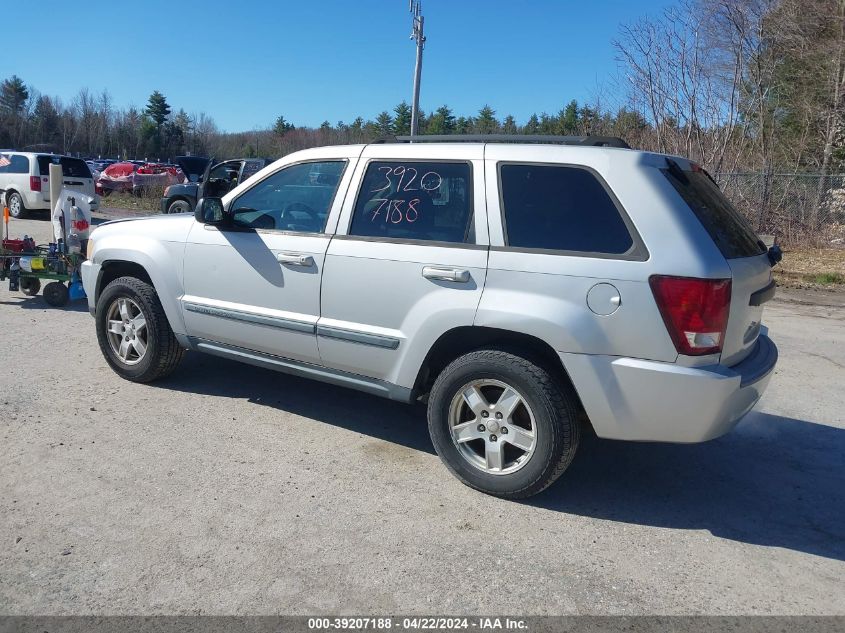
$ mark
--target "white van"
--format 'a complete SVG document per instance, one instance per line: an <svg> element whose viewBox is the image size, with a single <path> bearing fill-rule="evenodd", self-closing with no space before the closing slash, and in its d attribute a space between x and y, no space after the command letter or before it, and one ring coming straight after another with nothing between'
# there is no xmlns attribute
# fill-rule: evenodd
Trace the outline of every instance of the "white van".
<svg viewBox="0 0 845 633"><path fill-rule="evenodd" d="M63 182L66 187L95 196L94 180L87 164L82 159L52 154L4 151L3 155L10 163L0 166L0 189L6 190L4 203L9 207L11 217L24 218L29 210L50 210L49 171L50 163L61 164L63 172Z"/></svg>

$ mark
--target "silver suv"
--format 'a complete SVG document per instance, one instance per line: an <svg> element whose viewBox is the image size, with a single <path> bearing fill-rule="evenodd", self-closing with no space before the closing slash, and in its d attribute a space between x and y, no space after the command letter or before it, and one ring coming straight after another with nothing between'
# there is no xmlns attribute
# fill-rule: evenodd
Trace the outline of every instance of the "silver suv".
<svg viewBox="0 0 845 633"><path fill-rule="evenodd" d="M436 450L455 477L478 490L510 499L531 496L549 486L571 463L585 425L602 438L698 443L728 432L762 397L778 355L762 324L762 305L774 295L769 252L703 170L685 159L627 149L619 139L569 138L475 140L421 137L422 141L316 148L285 156L221 198L203 198L194 213L109 222L93 231L82 274L101 349L109 365L125 379L146 383L172 373L186 349L204 352L408 402L427 399L429 431Z"/></svg>

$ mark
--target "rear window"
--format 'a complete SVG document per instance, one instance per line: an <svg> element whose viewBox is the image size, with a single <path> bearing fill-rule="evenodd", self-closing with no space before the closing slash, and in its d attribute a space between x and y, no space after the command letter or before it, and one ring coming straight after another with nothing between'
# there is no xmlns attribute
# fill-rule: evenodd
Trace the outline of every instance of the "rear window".
<svg viewBox="0 0 845 633"><path fill-rule="evenodd" d="M700 171L684 171L675 163L670 168L662 170L669 181L694 213L724 257L730 259L756 256L766 252L766 247L759 239L744 217L735 209L706 172Z"/></svg>
<svg viewBox="0 0 845 633"><path fill-rule="evenodd" d="M505 164L500 166L500 183L502 198L506 245L514 247L563 251L590 254L622 255L628 253L634 245L633 239L616 205L605 188L592 172L581 167L522 164Z"/></svg>
<svg viewBox="0 0 845 633"><path fill-rule="evenodd" d="M64 156L51 156L43 155L38 157L39 171L42 176L49 176L49 166L51 163L60 164L62 167L63 177L92 178L91 172L87 164L83 160Z"/></svg>

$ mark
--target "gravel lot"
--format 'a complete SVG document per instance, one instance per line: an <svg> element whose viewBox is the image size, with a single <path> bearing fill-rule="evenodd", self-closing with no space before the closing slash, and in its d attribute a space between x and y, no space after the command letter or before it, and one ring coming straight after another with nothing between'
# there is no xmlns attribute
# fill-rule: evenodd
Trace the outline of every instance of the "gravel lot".
<svg viewBox="0 0 845 633"><path fill-rule="evenodd" d="M6 288L0 288L0 593L0 614L510 613L521 614L845 614L845 299L842 294L784 294L766 308L766 320L782 356L766 397L732 434L704 445L682 446L587 440L569 471L555 486L526 504L502 501L473 492L452 478L433 453L420 409L199 354L189 354L172 378L148 387L120 380L102 360L84 301L57 310ZM43 241L50 229L47 221L12 221L12 236L30 233Z"/></svg>

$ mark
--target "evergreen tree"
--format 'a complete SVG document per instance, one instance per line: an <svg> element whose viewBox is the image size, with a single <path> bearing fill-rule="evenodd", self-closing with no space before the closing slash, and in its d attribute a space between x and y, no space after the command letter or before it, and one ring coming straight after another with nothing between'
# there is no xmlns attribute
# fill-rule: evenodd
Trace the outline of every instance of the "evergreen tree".
<svg viewBox="0 0 845 633"><path fill-rule="evenodd" d="M376 117L375 124L375 130L378 135L384 136L388 136L392 134L393 126L393 119L387 111L383 111Z"/></svg>
<svg viewBox="0 0 845 633"><path fill-rule="evenodd" d="M543 111L540 116L539 123L539 133L543 135L554 135L557 131L557 123L555 119Z"/></svg>
<svg viewBox="0 0 845 633"><path fill-rule="evenodd" d="M154 122L159 129L164 124L171 112L170 106L167 103L166 99L163 94L156 90L150 95L145 112Z"/></svg>
<svg viewBox="0 0 845 633"><path fill-rule="evenodd" d="M455 118L451 110L446 104L440 107L429 117L426 129L427 134L437 135L452 134L455 130Z"/></svg>
<svg viewBox="0 0 845 633"><path fill-rule="evenodd" d="M530 117L523 129L523 133L533 135L539 134L540 126L539 120L535 112Z"/></svg>
<svg viewBox="0 0 845 633"><path fill-rule="evenodd" d="M502 132L505 134L514 135L518 133L518 128L515 119L512 115L507 115L502 124Z"/></svg>
<svg viewBox="0 0 845 633"><path fill-rule="evenodd" d="M51 99L45 96L40 96L37 101L33 112L32 127L35 134L34 139L36 143L53 143L58 142L60 117L58 112Z"/></svg>
<svg viewBox="0 0 845 633"><path fill-rule="evenodd" d="M290 123L282 116L280 115L276 120L273 127L273 133L280 138L285 136L288 132L293 130L294 126Z"/></svg>
<svg viewBox="0 0 845 633"><path fill-rule="evenodd" d="M22 79L16 75L13 76L3 81L0 85L0 110L5 113L15 116L22 114L26 102L29 97L29 92Z"/></svg>
<svg viewBox="0 0 845 633"><path fill-rule="evenodd" d="M558 118L559 128L559 133L565 135L577 135L579 128L579 122L580 122L578 105L576 100L573 100L566 105L564 109L560 111Z"/></svg>
<svg viewBox="0 0 845 633"><path fill-rule="evenodd" d="M474 122L472 118L460 117L456 120L455 127L455 134L466 134L471 132L473 128Z"/></svg>
<svg viewBox="0 0 845 633"><path fill-rule="evenodd" d="M393 121L393 133L398 136L403 135L409 135L411 131L411 118L412 112L410 106L404 101L403 101L395 107L394 110L395 117Z"/></svg>
<svg viewBox="0 0 845 633"><path fill-rule="evenodd" d="M474 127L476 132L482 134L489 134L497 132L499 128L499 123L495 116L495 111L488 105L484 105L479 112L477 119L476 117Z"/></svg>

